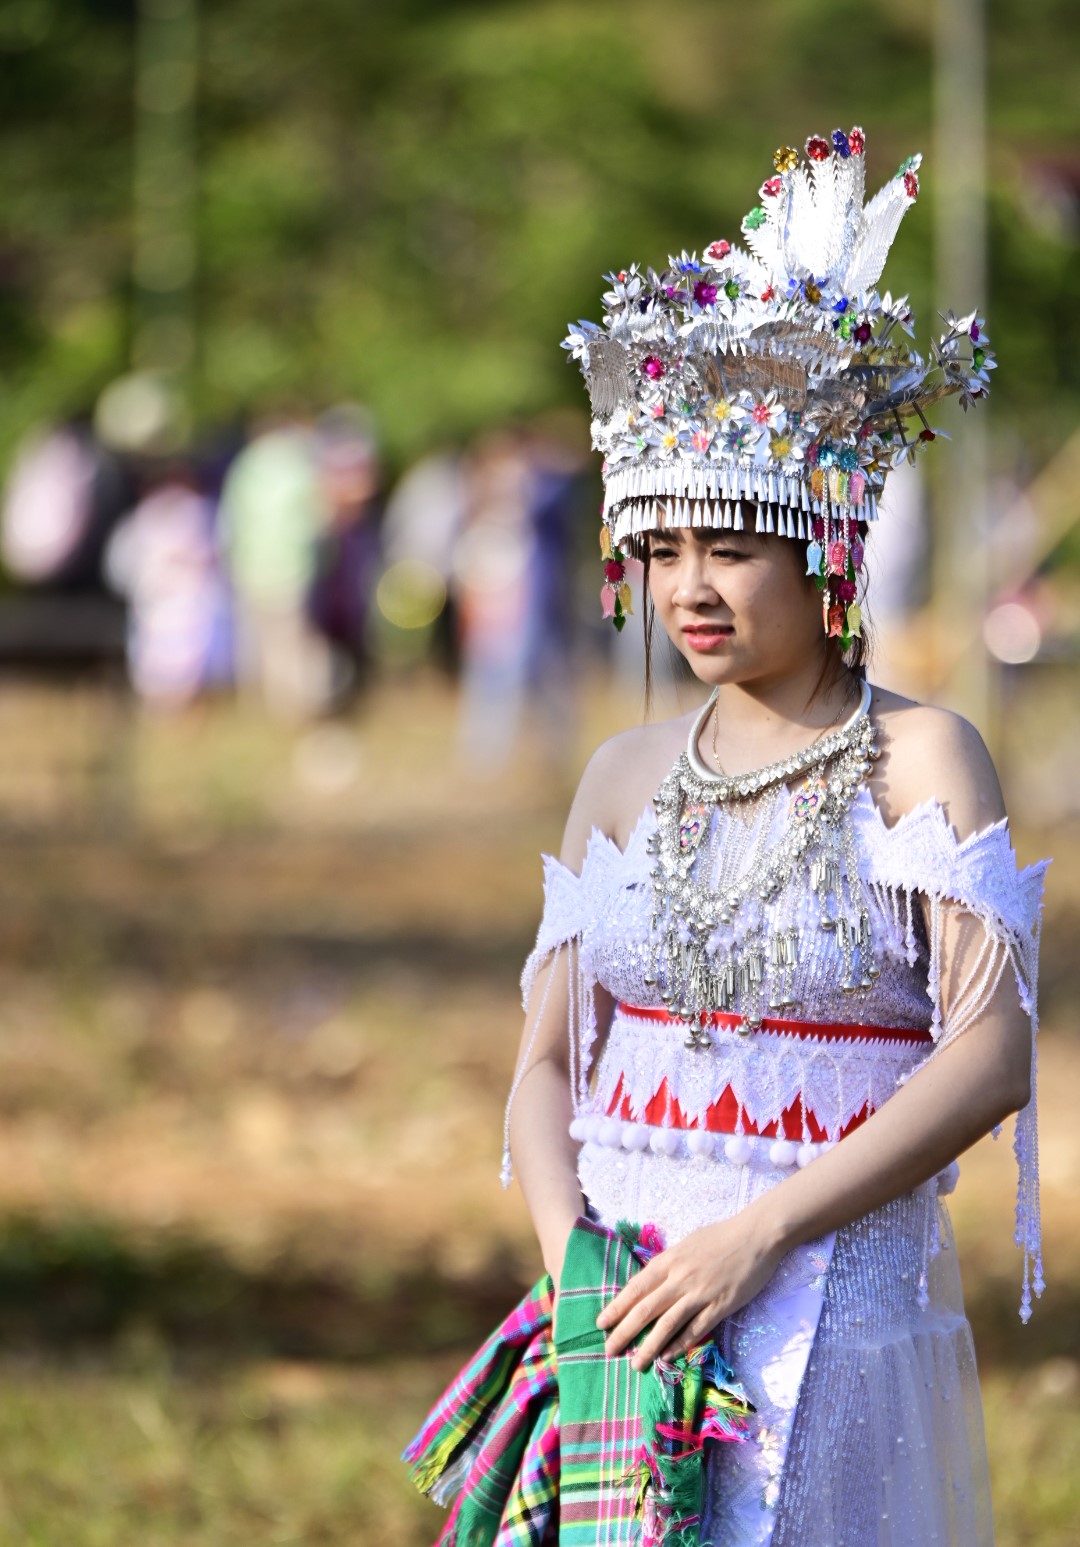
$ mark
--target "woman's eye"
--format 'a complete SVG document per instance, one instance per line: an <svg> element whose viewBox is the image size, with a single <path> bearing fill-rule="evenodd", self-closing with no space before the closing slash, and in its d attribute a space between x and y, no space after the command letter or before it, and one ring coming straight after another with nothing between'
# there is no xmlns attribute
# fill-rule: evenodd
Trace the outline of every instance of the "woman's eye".
<svg viewBox="0 0 1080 1547"><path fill-rule="evenodd" d="M747 556L739 550L728 548L719 547L711 550L711 556L724 559L739 560Z"/></svg>
<svg viewBox="0 0 1080 1547"><path fill-rule="evenodd" d="M649 556L651 561L665 560L675 557L675 549L668 547L655 547L650 550Z"/></svg>

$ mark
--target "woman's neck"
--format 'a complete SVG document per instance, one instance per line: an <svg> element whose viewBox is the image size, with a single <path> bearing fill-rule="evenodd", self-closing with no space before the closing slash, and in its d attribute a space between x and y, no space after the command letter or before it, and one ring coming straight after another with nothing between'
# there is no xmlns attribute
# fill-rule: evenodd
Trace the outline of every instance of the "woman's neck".
<svg viewBox="0 0 1080 1547"><path fill-rule="evenodd" d="M717 760L726 772L737 774L761 767L800 751L825 730L846 720L858 708L862 682L846 668L819 687L820 671L816 664L810 671L794 673L773 683L723 684L716 691L716 714L707 717L697 744L704 763L713 767Z"/></svg>

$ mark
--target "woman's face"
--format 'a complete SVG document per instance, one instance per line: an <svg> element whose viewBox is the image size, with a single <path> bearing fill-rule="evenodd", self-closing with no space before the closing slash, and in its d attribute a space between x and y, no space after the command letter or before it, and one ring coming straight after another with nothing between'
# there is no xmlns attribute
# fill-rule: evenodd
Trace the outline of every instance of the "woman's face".
<svg viewBox="0 0 1080 1547"><path fill-rule="evenodd" d="M649 534L649 587L655 610L666 632L699 679L711 686L732 683L762 683L805 671L809 662L819 663L824 640L820 597L812 582L802 573L802 547L788 538L722 529L670 528Z"/></svg>

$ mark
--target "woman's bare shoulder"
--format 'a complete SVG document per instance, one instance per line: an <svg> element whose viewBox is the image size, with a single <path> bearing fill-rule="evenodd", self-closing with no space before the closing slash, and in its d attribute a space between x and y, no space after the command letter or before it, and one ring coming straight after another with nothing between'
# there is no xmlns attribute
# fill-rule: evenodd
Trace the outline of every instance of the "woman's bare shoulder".
<svg viewBox="0 0 1080 1547"><path fill-rule="evenodd" d="M952 710L925 704L875 686L870 709L878 730L878 744L881 754L871 779L871 789L884 817L890 825L924 802L938 801L960 840L1001 820L1006 814L998 775L982 737L972 723Z"/></svg>
<svg viewBox="0 0 1080 1547"><path fill-rule="evenodd" d="M593 754L584 771L568 817L560 858L571 868L579 871L593 827L604 833L623 848L640 817L679 754L685 747L697 709L681 716L631 727L604 741Z"/></svg>

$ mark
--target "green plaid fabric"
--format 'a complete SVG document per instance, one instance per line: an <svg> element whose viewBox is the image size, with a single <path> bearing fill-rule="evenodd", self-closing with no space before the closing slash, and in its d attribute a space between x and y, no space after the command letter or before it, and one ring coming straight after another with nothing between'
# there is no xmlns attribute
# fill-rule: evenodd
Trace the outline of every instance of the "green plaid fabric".
<svg viewBox="0 0 1080 1547"><path fill-rule="evenodd" d="M542 1280L464 1368L406 1451L419 1487L441 1501L459 1495L435 1547L568 1547L698 1547L705 1439L740 1439L748 1405L711 1341L673 1362L640 1375L631 1365L631 1351L610 1359L595 1323L598 1313L658 1247L655 1231L622 1224L616 1232L582 1217L571 1232L561 1282L554 1339L550 1327L550 1280Z"/></svg>
<svg viewBox="0 0 1080 1547"><path fill-rule="evenodd" d="M462 1369L429 1414L422 1427L403 1453L418 1489L442 1503L457 1494L511 1390L524 1361L545 1370L553 1390L555 1380L554 1347L551 1334L553 1289L550 1278L546 1274L509 1314ZM519 1400L522 1393L520 1380L515 1395Z"/></svg>
<svg viewBox="0 0 1080 1547"><path fill-rule="evenodd" d="M559 1547L612 1547L641 1542L641 1516L635 1479L646 1436L642 1414L645 1384L654 1377L633 1370L630 1351L611 1359L605 1353L605 1334L595 1326L600 1311L627 1282L640 1265L625 1237L583 1218L575 1226L566 1255L557 1305L555 1341L560 1405L560 1510Z"/></svg>
<svg viewBox="0 0 1080 1547"><path fill-rule="evenodd" d="M429 1415L420 1431L404 1452L417 1487L442 1504L457 1498L436 1547L539 1547L553 1528L559 1476L556 1365L551 1328L552 1284L545 1275L470 1359Z"/></svg>
<svg viewBox="0 0 1080 1547"><path fill-rule="evenodd" d="M548 1330L529 1345L480 1441L462 1491L436 1547L540 1547L554 1522L559 1476L558 1397L554 1351Z"/></svg>

